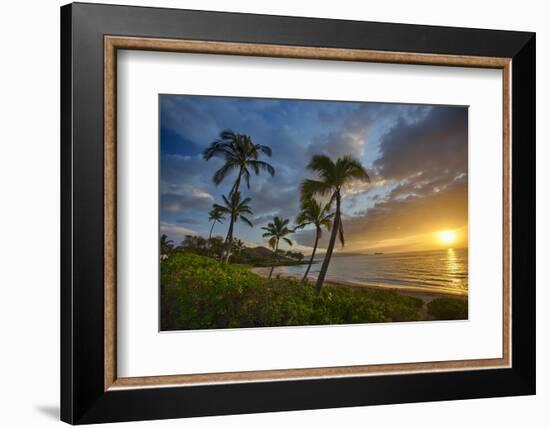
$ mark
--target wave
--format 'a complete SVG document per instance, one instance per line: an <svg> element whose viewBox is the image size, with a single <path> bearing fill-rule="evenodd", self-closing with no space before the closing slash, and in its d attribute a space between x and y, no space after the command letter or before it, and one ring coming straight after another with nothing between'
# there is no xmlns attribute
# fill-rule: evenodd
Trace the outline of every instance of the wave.
<svg viewBox="0 0 550 428"><path fill-rule="evenodd" d="M327 279L341 280L358 282L367 285L374 284L418 287L422 286L437 288L454 289L463 291L468 289L468 249L446 249L440 250L404 253L373 255L341 255L332 258L327 275ZM299 274L305 271L306 265L284 267L286 272L294 274ZM310 273L315 276L319 272L321 264L317 263L312 266Z"/></svg>

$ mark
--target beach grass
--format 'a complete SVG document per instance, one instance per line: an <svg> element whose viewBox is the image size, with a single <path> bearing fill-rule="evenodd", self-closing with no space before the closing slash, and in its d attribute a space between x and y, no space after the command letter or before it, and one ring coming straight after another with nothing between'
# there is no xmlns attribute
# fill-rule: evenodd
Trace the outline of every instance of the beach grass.
<svg viewBox="0 0 550 428"><path fill-rule="evenodd" d="M327 284L318 296L313 284L305 284L294 278L282 278L268 279L252 272L249 265L222 264L212 258L185 252L177 252L161 262L161 280L162 330L214 329L314 325L324 325L416 321L421 319L422 299L403 295L394 291L351 288Z"/></svg>
<svg viewBox="0 0 550 428"><path fill-rule="evenodd" d="M456 299L443 297L444 298L438 298L431 301L427 304L428 314L432 319L443 320L463 320L468 318L468 304L467 300Z"/></svg>

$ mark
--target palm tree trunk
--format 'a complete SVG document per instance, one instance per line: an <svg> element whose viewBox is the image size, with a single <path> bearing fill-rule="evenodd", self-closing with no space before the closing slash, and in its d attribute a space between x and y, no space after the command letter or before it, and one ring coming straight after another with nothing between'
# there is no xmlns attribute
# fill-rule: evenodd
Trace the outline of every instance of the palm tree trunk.
<svg viewBox="0 0 550 428"><path fill-rule="evenodd" d="M276 259L277 261L278 253L278 247L279 241L277 238L276 244L274 256L273 262L269 275L269 277L267 278L271 279L274 270Z"/></svg>
<svg viewBox="0 0 550 428"><path fill-rule="evenodd" d="M222 258L222 263L225 264L228 262L230 254L231 245L233 234L233 230L234 220L232 215L230 219L230 224L228 232L225 243L225 253ZM237 178L229 194L230 198L235 192L238 192L239 190L241 178L243 172L243 168L241 167Z"/></svg>
<svg viewBox="0 0 550 428"><path fill-rule="evenodd" d="M210 241L212 234L215 223L215 221L213 221L212 224L210 231L208 240Z"/></svg>
<svg viewBox="0 0 550 428"><path fill-rule="evenodd" d="M233 237L233 231L234 221L233 216L231 216L230 221L230 223L228 231L225 242L225 252L223 255L222 260L222 264L224 264L228 263L229 258L230 254L231 245Z"/></svg>
<svg viewBox="0 0 550 428"><path fill-rule="evenodd" d="M317 247L319 238L319 230L317 227L316 232L315 241L313 249L309 263L307 268L302 279L302 282L306 282L308 274L310 270L312 263L313 262Z"/></svg>
<svg viewBox="0 0 550 428"><path fill-rule="evenodd" d="M317 294L320 294L330 261L332 255L338 232L339 228L340 216L340 202L341 198L338 190L336 197L336 210L331 235L323 263L321 267L319 275L317 279L316 286L316 290Z"/></svg>
<svg viewBox="0 0 550 428"><path fill-rule="evenodd" d="M239 173L235 182L229 194L230 197L233 193L234 193L239 191L241 178L242 176L243 170L242 166L239 171Z"/></svg>

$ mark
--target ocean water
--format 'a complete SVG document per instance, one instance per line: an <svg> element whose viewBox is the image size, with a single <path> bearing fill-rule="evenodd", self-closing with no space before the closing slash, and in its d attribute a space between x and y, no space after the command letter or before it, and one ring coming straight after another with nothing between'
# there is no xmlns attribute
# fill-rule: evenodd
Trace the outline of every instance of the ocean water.
<svg viewBox="0 0 550 428"><path fill-rule="evenodd" d="M404 288L410 287L445 290L467 293L468 287L468 249L445 249L440 250L385 254L359 255L337 255L332 257L327 274L327 279L350 281L359 284L389 286ZM294 274L304 274L307 265L285 267L286 272ZM317 276L324 256L320 256L312 266L309 275Z"/></svg>

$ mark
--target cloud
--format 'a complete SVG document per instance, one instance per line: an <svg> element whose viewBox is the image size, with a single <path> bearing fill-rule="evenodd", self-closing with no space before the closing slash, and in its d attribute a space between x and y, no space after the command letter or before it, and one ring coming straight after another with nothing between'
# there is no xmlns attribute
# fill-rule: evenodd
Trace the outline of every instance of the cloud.
<svg viewBox="0 0 550 428"><path fill-rule="evenodd" d="M218 126L215 114L206 105L200 97L175 96L165 95L161 95L160 100L160 105L161 125L164 132L178 135L183 139L196 145L200 148L206 146L216 135L218 131Z"/></svg>
<svg viewBox="0 0 550 428"><path fill-rule="evenodd" d="M189 217L184 217L176 220L176 223L181 224L194 224L192 225L202 224L204 221L199 220L195 218Z"/></svg>
<svg viewBox="0 0 550 428"><path fill-rule="evenodd" d="M328 133L314 137L312 142L308 148L307 157L310 158L316 154L324 154L334 159L342 156L349 155L356 157L360 157L363 153L365 142L364 132L360 132L354 133L346 131L332 131Z"/></svg>
<svg viewBox="0 0 550 428"><path fill-rule="evenodd" d="M467 225L468 211L468 203L466 182L458 182L449 186L446 190L429 194L409 196L405 198L391 198L384 202L378 203L373 207L357 215L345 217L343 222L346 239L346 245L345 250L350 251L379 246L381 242L410 236L428 234L441 229L456 229ZM297 242L304 245L311 245L314 235L312 230L304 230L296 235ZM325 233L319 244L321 248L326 248L329 234Z"/></svg>
<svg viewBox="0 0 550 428"><path fill-rule="evenodd" d="M176 243L182 242L186 235L197 235L197 232L191 229L173 224L165 222L160 222L160 233L165 234Z"/></svg>
<svg viewBox="0 0 550 428"><path fill-rule="evenodd" d="M161 210L174 213L189 210L201 210L210 208L215 199L211 194L191 185L183 184L171 184L163 182L161 184L161 193L160 202Z"/></svg>
<svg viewBox="0 0 550 428"><path fill-rule="evenodd" d="M467 225L468 211L467 186L468 143L467 126L467 109L462 107L439 107L424 111L414 119L412 114L408 119L400 115L395 124L380 138L380 157L374 161L374 181L368 185L358 183L347 189L344 201L344 226L348 250L377 246L386 241L400 237L430 233L439 228L459 228ZM302 244L309 244L313 238L313 231L304 230L297 235L297 240ZM319 244L322 248L326 247L329 238L325 235Z"/></svg>
<svg viewBox="0 0 550 428"><path fill-rule="evenodd" d="M252 177L250 190L243 183L241 190L243 197L251 197L254 228L239 228L237 237L251 242L262 243L260 228L277 215L294 220L300 205L299 187L304 178L312 176L306 167L313 154L324 153L334 158L349 154L359 158L371 176L371 184L356 182L346 188L343 205L347 243L350 250L380 242L386 236L412 236L440 224L467 224L467 108L460 107L344 102L256 99L190 96L161 96L161 221L172 226L196 225L197 233L208 234L207 214L213 202L220 203L222 194L228 193L236 177L236 171L232 172L219 187L212 182L213 173L223 164L217 157L206 162L200 153L225 128L249 134L256 143L266 144L273 149L273 157L264 159L272 164L276 171L274 178L265 173ZM299 243L309 247L312 243L313 233L306 229L295 234ZM327 232L321 246L326 245Z"/></svg>
<svg viewBox="0 0 550 428"><path fill-rule="evenodd" d="M178 184L176 185L184 184L207 185L211 183L211 173L205 176L206 163L200 154L192 156L185 156L177 154L169 154L161 153L160 165L161 179L161 183ZM219 159L211 159L208 169L212 171L220 167L222 163Z"/></svg>
<svg viewBox="0 0 550 428"><path fill-rule="evenodd" d="M428 115L422 120L409 124L402 118L383 136L379 147L381 155L373 164L376 174L386 179L399 180L410 179L419 174L426 176L448 174L452 171L456 174L467 172L468 138L467 128L468 118L468 110L464 107L440 107L432 109Z"/></svg>

